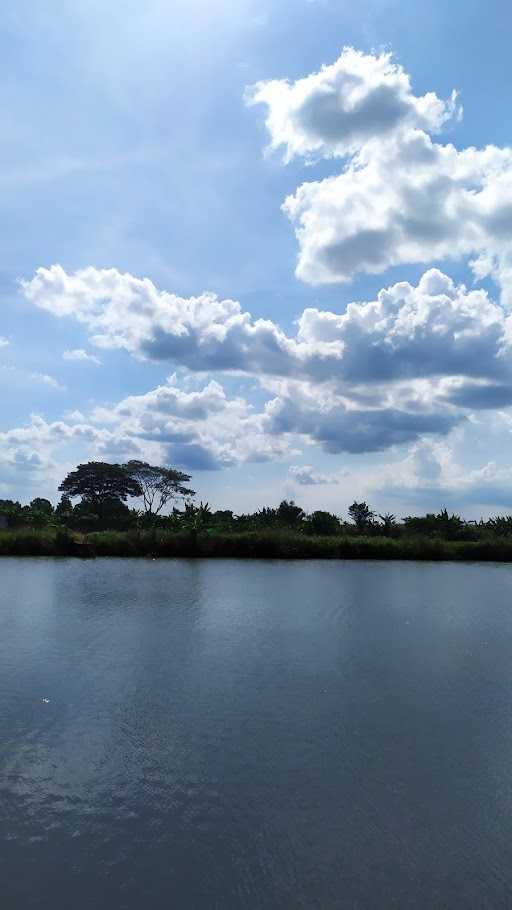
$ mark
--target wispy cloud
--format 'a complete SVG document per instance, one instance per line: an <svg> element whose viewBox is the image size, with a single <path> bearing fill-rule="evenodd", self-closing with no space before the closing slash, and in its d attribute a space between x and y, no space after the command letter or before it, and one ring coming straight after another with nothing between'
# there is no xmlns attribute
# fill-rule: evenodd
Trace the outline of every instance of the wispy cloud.
<svg viewBox="0 0 512 910"><path fill-rule="evenodd" d="M62 391L66 388L60 383L55 378L48 374L37 372L32 372L28 374L30 380L36 383L40 383L48 386L58 391Z"/></svg>
<svg viewBox="0 0 512 910"><path fill-rule="evenodd" d="M101 360L96 356L87 352L83 349L74 349L72 350L65 350L62 355L63 359L68 361L83 362L89 362L97 365L101 365Z"/></svg>

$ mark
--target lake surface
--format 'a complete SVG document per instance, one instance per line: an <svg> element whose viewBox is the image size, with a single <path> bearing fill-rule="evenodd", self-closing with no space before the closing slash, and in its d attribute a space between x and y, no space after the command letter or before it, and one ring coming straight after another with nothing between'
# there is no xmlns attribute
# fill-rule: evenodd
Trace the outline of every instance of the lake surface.
<svg viewBox="0 0 512 910"><path fill-rule="evenodd" d="M512 568L505 565L351 562L42 560L0 559L0 851L1 909L43 907L49 910L180 908L362 908L510 908L512 904Z"/></svg>

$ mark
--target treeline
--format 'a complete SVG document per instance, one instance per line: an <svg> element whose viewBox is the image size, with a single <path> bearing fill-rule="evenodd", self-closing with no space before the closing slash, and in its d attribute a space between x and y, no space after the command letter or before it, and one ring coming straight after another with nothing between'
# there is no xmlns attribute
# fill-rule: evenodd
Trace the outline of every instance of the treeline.
<svg viewBox="0 0 512 910"><path fill-rule="evenodd" d="M190 476L177 470L133 460L122 465L99 462L90 462L80 465L66 476L59 487L61 498L56 507L46 498L36 498L26 505L10 500L0 500L0 520L9 530L30 529L56 533L60 531L78 532L85 535L103 531L115 531L139 534L146 531L183 535L195 546L200 537L222 535L292 534L294 538L385 538L402 541L414 538L460 542L481 541L512 537L512 515L498 516L477 522L469 521L444 509L418 517L409 515L399 520L393 513L376 514L366 502L354 502L348 508L346 518L321 509L308 513L293 501L283 500L279 506L262 508L253 513L235 514L230 510L211 510L208 504L194 504L195 493L189 486ZM131 499L137 500L136 507L126 504Z"/></svg>

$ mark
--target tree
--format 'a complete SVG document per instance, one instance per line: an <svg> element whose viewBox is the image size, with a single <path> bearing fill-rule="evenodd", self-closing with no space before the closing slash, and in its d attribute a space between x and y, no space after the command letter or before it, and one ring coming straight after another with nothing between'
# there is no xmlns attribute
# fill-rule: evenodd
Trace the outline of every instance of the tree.
<svg viewBox="0 0 512 910"><path fill-rule="evenodd" d="M113 500L125 502L128 497L138 497L142 496L142 490L138 482L128 475L121 465L102 462L96 462L92 461L78 466L76 470L69 473L59 487L59 491L66 494L72 498L80 496L90 509L98 518L102 519L104 514L104 507L108 502L110 506Z"/></svg>
<svg viewBox="0 0 512 910"><path fill-rule="evenodd" d="M318 510L312 513L308 518L306 524L306 528L307 532L316 535L320 535L329 536L339 534L341 529L340 522L336 516L326 511Z"/></svg>
<svg viewBox="0 0 512 910"><path fill-rule="evenodd" d="M232 510L217 510L211 514L210 525L217 530L220 530L224 532L228 532L234 530L235 521Z"/></svg>
<svg viewBox="0 0 512 910"><path fill-rule="evenodd" d="M69 520L72 516L73 511L73 507L71 499L68 494L62 494L61 498L55 509L55 515L58 520L65 522Z"/></svg>
<svg viewBox="0 0 512 910"><path fill-rule="evenodd" d="M54 511L52 503L47 499L40 497L35 497L30 503L29 509L33 512L37 512L46 515L47 517L51 517Z"/></svg>
<svg viewBox="0 0 512 910"><path fill-rule="evenodd" d="M356 526L359 531L365 530L372 525L375 515L375 514L364 501L359 503L355 501L348 509L349 516Z"/></svg>
<svg viewBox="0 0 512 910"><path fill-rule="evenodd" d="M196 506L192 503L186 503L184 513L182 513L182 525L189 533L192 545L196 546L198 534L202 531L205 530L211 520L212 514L208 503L204 503L201 501L199 506Z"/></svg>
<svg viewBox="0 0 512 910"><path fill-rule="evenodd" d="M379 517L382 523L385 536L389 535L396 524L396 516L392 513L386 513L384 514L379 514Z"/></svg>
<svg viewBox="0 0 512 910"><path fill-rule="evenodd" d="M291 501L283 500L280 504L277 510L277 520L279 525L286 527L294 527L301 523L305 514L302 508L296 505L296 504L292 499Z"/></svg>
<svg viewBox="0 0 512 910"><path fill-rule="evenodd" d="M449 515L447 509L443 508L438 514L428 513L424 516L408 516L403 518L403 523L407 531L417 534L424 534L433 537L438 537L444 539L456 539L462 536L464 529L464 523L461 517L455 514Z"/></svg>
<svg viewBox="0 0 512 910"><path fill-rule="evenodd" d="M505 516L493 516L487 521L487 526L492 533L498 536L502 536L504 537L512 535L512 515L507 515Z"/></svg>
<svg viewBox="0 0 512 910"><path fill-rule="evenodd" d="M0 515L7 519L8 525L14 525L20 519L22 512L22 507L19 501L0 499Z"/></svg>
<svg viewBox="0 0 512 910"><path fill-rule="evenodd" d="M190 476L172 468L154 466L138 460L131 460L122 467L128 477L140 488L144 506L144 510L147 516L157 516L167 503L179 497L195 496L195 492L184 485L190 481Z"/></svg>
<svg viewBox="0 0 512 910"><path fill-rule="evenodd" d="M42 528L53 523L54 510L52 504L47 498L37 497L32 500L28 506L23 507L20 517L36 528Z"/></svg>
<svg viewBox="0 0 512 910"><path fill-rule="evenodd" d="M92 511L90 501L84 498L74 508L71 520L72 526L79 529L100 527L112 529L124 529L136 521L136 514L135 510L130 510L126 504L118 497L110 497L105 499L102 504L102 512L100 517L97 512Z"/></svg>

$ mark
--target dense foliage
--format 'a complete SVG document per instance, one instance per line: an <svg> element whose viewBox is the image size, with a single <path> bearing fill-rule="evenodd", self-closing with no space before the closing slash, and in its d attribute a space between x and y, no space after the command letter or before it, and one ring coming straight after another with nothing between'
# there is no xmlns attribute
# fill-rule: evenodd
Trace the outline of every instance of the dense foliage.
<svg viewBox="0 0 512 910"><path fill-rule="evenodd" d="M27 505L11 500L0 500L0 552L85 552L87 548L124 555L154 551L166 555L268 555L381 556L385 558L491 558L492 552L497 559L512 558L512 515L494 516L486 521L467 521L445 509L422 516L407 516L400 520L392 513L377 515L366 502L353 502L347 509L347 520L327 511L318 510L308 513L293 501L284 500L276 507L264 507L253 513L236 514L227 509L212 511L207 503L193 504L194 492L189 487L190 476L169 467L153 466L137 460L123 465L94 462L80 465L65 478L59 488L63 495L55 507L48 499L37 497ZM136 499L136 508L127 504L128 499Z"/></svg>

